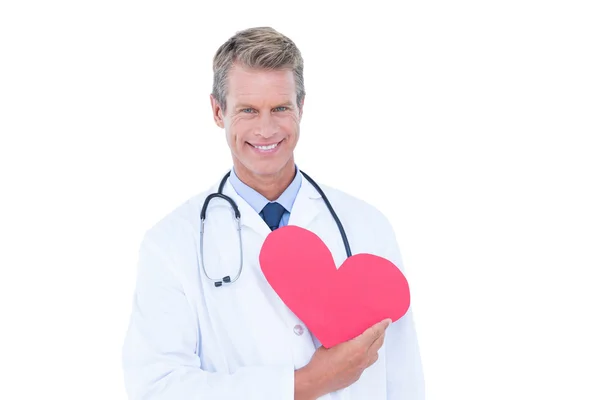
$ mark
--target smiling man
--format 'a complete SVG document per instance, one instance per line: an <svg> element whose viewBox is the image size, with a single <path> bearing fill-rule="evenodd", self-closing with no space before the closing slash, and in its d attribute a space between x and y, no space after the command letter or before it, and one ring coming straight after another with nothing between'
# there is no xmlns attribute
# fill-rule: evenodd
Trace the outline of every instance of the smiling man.
<svg viewBox="0 0 600 400"><path fill-rule="evenodd" d="M224 43L215 54L213 92L210 97L215 123L224 130L232 158L233 168L220 182L176 208L147 232L141 245L134 304L123 350L123 364L126 388L130 399L160 400L209 399L311 400L317 399L378 400L424 400L424 383L412 309L395 322L387 320L376 323L358 336L326 349L306 326L281 300L266 280L259 263L260 250L270 232L286 225L295 225L314 232L329 248L338 267L346 259L347 251L338 223L342 225L354 253L369 253L388 259L402 270L402 261L393 230L387 219L375 208L361 200L327 186L321 188L298 168L294 159L294 149L298 143L305 96L302 55L290 39L271 28L253 28L239 32ZM239 225L231 225L231 205L237 205L240 213ZM231 204L222 196L212 196L217 191L229 197Z"/></svg>
<svg viewBox="0 0 600 400"><path fill-rule="evenodd" d="M266 198L274 200L291 182L296 174L293 152L299 138L304 92L297 93L296 88L303 82L296 83L294 71L287 69L275 69L279 48L272 48L273 54L248 54L251 59L234 61L234 53L225 53L226 47L222 47L216 58L217 69L224 68L228 70L228 79L215 82L211 100L215 121L218 126L225 129L227 140L233 159L234 172L240 180L250 187L254 188ZM260 62L270 57L272 65L261 66Z"/></svg>

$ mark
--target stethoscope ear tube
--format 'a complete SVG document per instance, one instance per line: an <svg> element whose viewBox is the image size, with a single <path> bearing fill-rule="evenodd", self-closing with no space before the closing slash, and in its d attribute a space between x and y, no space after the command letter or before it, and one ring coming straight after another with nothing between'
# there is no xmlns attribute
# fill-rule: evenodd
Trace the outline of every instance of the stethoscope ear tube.
<svg viewBox="0 0 600 400"><path fill-rule="evenodd" d="M203 244L205 218L201 218L200 239L200 259L203 271L206 277L214 283L215 287L219 287L223 285L223 283L232 283L238 280L242 272L243 268L243 251L242 247L241 224L239 211L235 214L236 226L236 230L238 231L239 249L239 255L240 263L237 274L233 279L229 276L225 276L221 280L212 278L207 274L204 262L204 242Z"/></svg>
<svg viewBox="0 0 600 400"><path fill-rule="evenodd" d="M322 190L316 182L305 173L302 171L300 171L304 176L315 188L321 196L335 221L337 225L344 244L345 249L348 259L352 255L349 243L344 229L342 224L330 203L328 199Z"/></svg>
<svg viewBox="0 0 600 400"><path fill-rule="evenodd" d="M226 181L230 174L228 171L222 180L219 186L218 193L212 193L205 199L200 216L201 221L200 234L200 255L201 263L205 276L214 283L215 287L221 287L225 283L234 283L240 276L243 269L243 255L241 231L241 214L234 200L222 193L223 188ZM236 224L236 228L238 232L239 246L239 255L240 263L237 274L233 279L229 276L225 276L221 280L210 278L206 271L204 261L204 245L203 241L205 228L204 228L206 217L206 211L210 201L212 198L220 198L228 202L231 206Z"/></svg>
<svg viewBox="0 0 600 400"><path fill-rule="evenodd" d="M221 193L212 193L207 197L201 210L201 216L200 214L201 221L204 221L206 217L206 211L209 203L211 199L216 198L220 198L227 201L231 206L233 210L235 218L239 220L241 216L240 212L235 202L229 197Z"/></svg>

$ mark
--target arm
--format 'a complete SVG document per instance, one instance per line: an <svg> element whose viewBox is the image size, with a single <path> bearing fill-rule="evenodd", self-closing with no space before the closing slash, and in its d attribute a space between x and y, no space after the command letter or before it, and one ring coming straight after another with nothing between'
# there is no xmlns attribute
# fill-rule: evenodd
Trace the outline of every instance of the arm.
<svg viewBox="0 0 600 400"><path fill-rule="evenodd" d="M316 400L320 395L321 391L320 387L321 385L317 377L312 374L309 366L304 366L306 367L301 368L295 372L294 393L294 400Z"/></svg>
<svg viewBox="0 0 600 400"><path fill-rule="evenodd" d="M412 310L410 308L406 315L391 325L386 336L386 358L387 380L387 389L388 399L400 399L421 400L425 400L424 380L416 332L414 327Z"/></svg>
<svg viewBox="0 0 600 400"><path fill-rule="evenodd" d="M233 374L213 373L202 370L200 358L196 353L197 343L196 324L182 286L170 269L169 263L162 251L146 237L141 247L133 308L123 348L123 365L126 391L131 400L246 399L294 399L294 384L295 376L293 366L259 366L240 369Z"/></svg>
<svg viewBox="0 0 600 400"><path fill-rule="evenodd" d="M386 338L386 353L387 387L388 399L425 400L424 379L417 335L411 306L403 317L389 326ZM385 256L405 273L401 256L393 228L388 224L388 234L389 240Z"/></svg>

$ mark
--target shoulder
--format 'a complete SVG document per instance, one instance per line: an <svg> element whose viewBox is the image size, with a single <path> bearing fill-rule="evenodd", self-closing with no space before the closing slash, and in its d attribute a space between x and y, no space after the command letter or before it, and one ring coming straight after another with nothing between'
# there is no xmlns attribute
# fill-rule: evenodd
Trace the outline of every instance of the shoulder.
<svg viewBox="0 0 600 400"><path fill-rule="evenodd" d="M327 185L320 186L330 202L346 230L349 240L353 245L354 253L369 253L378 255L389 260L402 270L404 269L401 253L398 245L396 231L388 217L374 205L358 197Z"/></svg>
<svg viewBox="0 0 600 400"><path fill-rule="evenodd" d="M146 230L142 240L160 247L168 247L172 246L178 242L185 242L184 238L193 236L200 224L200 211L203 203L210 192L210 188L192 196L174 207L160 218L152 223Z"/></svg>

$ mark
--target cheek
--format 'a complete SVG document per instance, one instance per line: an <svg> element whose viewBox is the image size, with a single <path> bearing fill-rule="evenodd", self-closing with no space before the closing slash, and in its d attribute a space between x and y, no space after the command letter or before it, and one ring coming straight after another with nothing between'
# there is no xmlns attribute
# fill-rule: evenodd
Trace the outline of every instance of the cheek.
<svg viewBox="0 0 600 400"><path fill-rule="evenodd" d="M291 134L295 134L298 132L299 128L299 119L294 116L288 116L290 117L283 118L279 121L279 125L286 133Z"/></svg>
<svg viewBox="0 0 600 400"><path fill-rule="evenodd" d="M244 139L247 135L247 133L251 128L250 124L246 121L239 119L231 121L228 127L229 137L230 135L230 141L234 143L244 143L246 139Z"/></svg>

